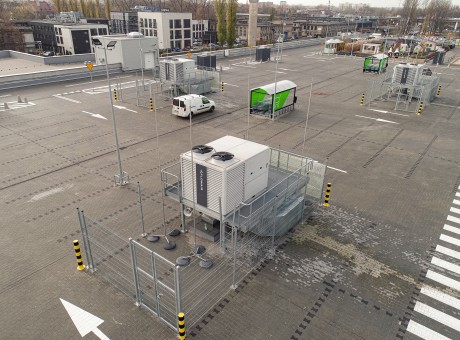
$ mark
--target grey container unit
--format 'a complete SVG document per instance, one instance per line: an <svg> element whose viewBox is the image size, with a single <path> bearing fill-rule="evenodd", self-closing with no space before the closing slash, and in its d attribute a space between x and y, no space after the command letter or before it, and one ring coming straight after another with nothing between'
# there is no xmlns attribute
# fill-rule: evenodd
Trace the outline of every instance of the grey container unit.
<svg viewBox="0 0 460 340"><path fill-rule="evenodd" d="M258 47L256 50L256 61L259 61L264 62L270 60L270 51L271 51L269 47Z"/></svg>
<svg viewBox="0 0 460 340"><path fill-rule="evenodd" d="M423 65L401 64L395 66L392 78L392 83L401 84L410 86L411 85L417 85L419 82L419 77L422 73Z"/></svg>
<svg viewBox="0 0 460 340"><path fill-rule="evenodd" d="M198 55L197 58L197 68L200 69L216 69L216 55Z"/></svg>

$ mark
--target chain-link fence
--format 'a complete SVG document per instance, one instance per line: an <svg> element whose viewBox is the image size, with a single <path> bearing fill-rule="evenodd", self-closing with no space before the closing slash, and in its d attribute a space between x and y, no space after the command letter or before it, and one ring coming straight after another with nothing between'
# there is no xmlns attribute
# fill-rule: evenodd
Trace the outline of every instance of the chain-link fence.
<svg viewBox="0 0 460 340"><path fill-rule="evenodd" d="M370 80L365 94L364 105L370 105L374 102L385 102L394 103L393 110L400 110L410 112L417 112L423 102L423 108L431 104L429 103L435 99L440 80L440 77L434 73L430 74L423 74L418 77L417 85L398 83L393 81L393 75L391 72L387 72L378 76L374 79Z"/></svg>
<svg viewBox="0 0 460 340"><path fill-rule="evenodd" d="M178 251L170 252L152 244L131 230L123 229L122 220L117 220L110 228L78 212L84 243L85 254L91 271L129 296L138 304L154 314L175 330L177 313L181 311L186 314L188 327L192 327L251 272L258 265L268 256L272 256L277 246L289 230L296 226L315 205L321 201L326 166L305 157L279 150L271 149L269 169L269 184L267 190L252 200L240 203L220 220L220 240L207 240L199 237L196 226L206 226L207 221L205 217L195 212L190 216L184 214L183 206L174 223L181 222L183 232L176 241ZM176 163L162 170L163 189L166 195L181 203L181 182L180 168ZM156 194L142 194L138 186L138 201L132 205L142 206L142 202L153 198ZM144 233L143 210L141 208L142 233ZM147 209L144 213L152 218L152 212ZM165 232L160 237L169 242ZM202 250L198 250L197 244L203 244ZM121 235L112 230L123 230ZM172 170L180 172L172 175ZM188 217L188 225L184 215Z"/></svg>

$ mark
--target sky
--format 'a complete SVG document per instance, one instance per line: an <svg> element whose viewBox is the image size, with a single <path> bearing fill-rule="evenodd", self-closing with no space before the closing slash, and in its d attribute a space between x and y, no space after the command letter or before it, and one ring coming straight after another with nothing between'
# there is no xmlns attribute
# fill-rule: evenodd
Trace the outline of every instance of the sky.
<svg viewBox="0 0 460 340"><path fill-rule="evenodd" d="M331 0L331 5L337 7L341 3L348 3L357 4L364 3L369 5L372 7L400 7L403 0L384 0L386 1L378 0L342 0L344 1ZM327 4L329 0L286 0L288 5L301 4L309 6L313 6L321 4ZM460 0L451 0L452 4L460 6ZM273 1L274 4L279 4L279 0L259 0L259 2L268 1ZM246 0L239 0L240 3L246 3Z"/></svg>

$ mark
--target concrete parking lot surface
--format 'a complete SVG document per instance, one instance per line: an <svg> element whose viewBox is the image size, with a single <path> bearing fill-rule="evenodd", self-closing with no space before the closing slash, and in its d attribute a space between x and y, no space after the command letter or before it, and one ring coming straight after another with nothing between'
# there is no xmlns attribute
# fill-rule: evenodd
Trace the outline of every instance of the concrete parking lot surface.
<svg viewBox="0 0 460 340"><path fill-rule="evenodd" d="M248 63L241 59L222 61L221 79L225 84L225 92L208 95L217 105L216 111L193 117L192 138L194 144L203 144L225 135L240 137L310 157L328 164L327 181L332 183L331 207L318 207L311 216L288 235L273 257L266 260L197 324L187 329L188 337L199 339L416 339L440 335L453 339L460 339L460 237L460 110L460 68L440 66L431 68L441 75L442 93L419 116L413 112L396 111L391 103L376 102L368 106L360 106L361 95L375 75L362 73L362 59L314 54L320 47L285 50L276 74L275 63ZM117 168L111 112L105 78L95 78L93 83L80 80L0 92L0 102L8 102L8 109L0 109L0 179L2 222L0 245L0 313L1 339L81 339L60 298L104 320L97 328L110 339L174 339L178 335L146 310L136 307L133 300L88 271L78 271L72 241L81 237L76 208L83 209L88 216L127 237L137 237L141 234L136 188L138 180L148 199L144 205L147 230L157 229L162 220L161 198L154 116L148 109L135 106L126 89L126 100L115 107L123 168L131 176L131 184L120 188L112 184ZM290 80L296 83L298 100L295 110L276 122L247 116L248 89L275 82L275 73L278 80ZM189 120L171 115L171 103L160 98L156 102L161 165L173 164L180 154L190 148ZM171 221L178 216L178 204L166 199L166 218ZM127 84L135 81L136 74L126 74L111 81ZM28 99L28 103L17 103L17 96ZM92 331L85 338L98 339Z"/></svg>

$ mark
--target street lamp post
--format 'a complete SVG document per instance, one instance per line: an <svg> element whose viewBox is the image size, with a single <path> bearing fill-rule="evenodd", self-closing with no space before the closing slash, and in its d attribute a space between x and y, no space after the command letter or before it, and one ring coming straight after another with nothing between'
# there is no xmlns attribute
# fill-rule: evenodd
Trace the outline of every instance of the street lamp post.
<svg viewBox="0 0 460 340"><path fill-rule="evenodd" d="M111 41L106 45L97 38L92 38L94 46L102 46L103 50L104 50L105 62L106 73L109 92L110 103L112 115L113 128L114 132L117 158L118 162L118 175L115 175L115 181L116 185L122 186L129 183L129 177L127 173L122 170L122 165L121 161L119 144L117 130L115 115L112 96L108 65L107 56L107 48L114 48L116 41Z"/></svg>

